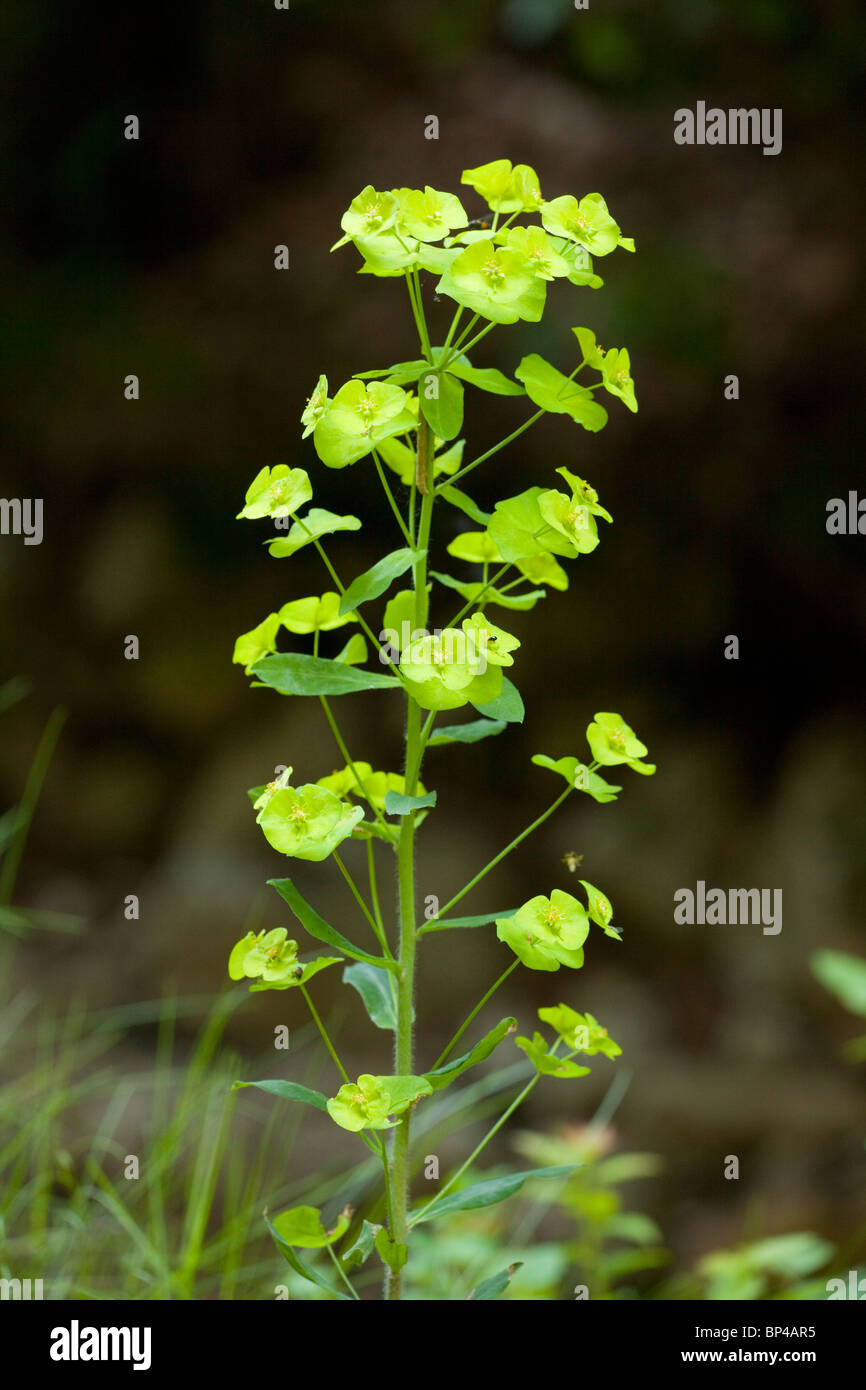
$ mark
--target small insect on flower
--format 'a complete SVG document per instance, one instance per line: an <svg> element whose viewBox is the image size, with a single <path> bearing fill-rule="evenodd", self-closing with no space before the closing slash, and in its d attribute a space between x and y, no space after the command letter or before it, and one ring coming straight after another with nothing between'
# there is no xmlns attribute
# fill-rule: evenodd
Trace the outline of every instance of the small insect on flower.
<svg viewBox="0 0 866 1390"><path fill-rule="evenodd" d="M569 850L563 856L561 861L568 869L573 874L582 863L584 856L577 854L574 850Z"/></svg>

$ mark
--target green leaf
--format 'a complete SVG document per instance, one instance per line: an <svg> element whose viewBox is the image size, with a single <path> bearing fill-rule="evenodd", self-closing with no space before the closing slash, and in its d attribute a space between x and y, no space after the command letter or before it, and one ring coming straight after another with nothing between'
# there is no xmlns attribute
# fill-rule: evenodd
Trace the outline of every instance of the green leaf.
<svg viewBox="0 0 866 1390"><path fill-rule="evenodd" d="M361 633L355 633L337 655L334 660L351 666L364 664L368 657L368 650L366 640Z"/></svg>
<svg viewBox="0 0 866 1390"><path fill-rule="evenodd" d="M342 979L356 990L361 997L368 1015L374 1025L381 1029L395 1031L397 1027L397 1019L394 999L387 979L382 971L365 962L360 962L346 968L343 973Z"/></svg>
<svg viewBox="0 0 866 1390"><path fill-rule="evenodd" d="M376 689L399 687L400 682L394 677L347 665L342 662L300 653L284 653L262 659L253 666L252 673L259 681L285 695L313 696L334 696Z"/></svg>
<svg viewBox="0 0 866 1390"><path fill-rule="evenodd" d="M596 433L606 424L608 416L604 408L595 401L589 389L574 382L547 362L537 354L530 354L522 359L514 374L525 384L527 393L533 402L548 412L567 414L586 429Z"/></svg>
<svg viewBox="0 0 866 1390"><path fill-rule="evenodd" d="M336 964L344 964L344 957L330 957L322 955L309 961L300 967L300 973L294 978L290 978L279 981L270 981L260 980L250 985L250 992L260 992L266 990L283 990L306 984L319 972Z"/></svg>
<svg viewBox="0 0 866 1390"><path fill-rule="evenodd" d="M284 1240L266 1214L265 1219L267 1227L279 1250L288 1263L301 1277L323 1289L333 1297L343 1301L351 1301L349 1296L334 1288L313 1269L306 1265L295 1253L291 1246Z"/></svg>
<svg viewBox="0 0 866 1390"><path fill-rule="evenodd" d="M592 255L602 256L611 253L621 241L621 230L610 214L604 199L599 193L590 193L579 201L572 195L565 195L544 203L541 208L541 218L544 228L556 236L563 236L580 244Z"/></svg>
<svg viewBox="0 0 866 1390"><path fill-rule="evenodd" d="M353 613L346 614L340 613L340 595L334 591L328 591L320 596L314 595L290 601L282 606L277 615L280 623L290 632L297 635L308 635L318 632L326 632L338 629L357 619ZM274 651L275 642L268 651L262 651L256 659L260 659Z"/></svg>
<svg viewBox="0 0 866 1390"><path fill-rule="evenodd" d="M339 516L321 508L311 508L304 518L297 520L292 526L285 538L279 538L264 542L268 547L270 555L276 558L286 558L291 556L304 546L313 542L322 536L345 530L358 531L361 527L360 519L352 515Z"/></svg>
<svg viewBox="0 0 866 1390"><path fill-rule="evenodd" d="M274 518L285 517L298 512L303 505L312 499L313 493L308 474L302 469L291 469L286 465L277 465L272 468L266 466L261 470L247 490L244 508L237 514L237 518L257 519L267 516ZM319 380L324 383L325 393L327 389L327 380L323 377Z"/></svg>
<svg viewBox="0 0 866 1390"><path fill-rule="evenodd" d="M342 468L355 462L371 452L381 440L410 431L416 425L407 393L397 386L375 381L367 385L356 378L341 386L316 425L313 440L319 458L327 467Z"/></svg>
<svg viewBox="0 0 866 1390"><path fill-rule="evenodd" d="M346 613L365 603L378 597L388 589L393 581L408 570L418 560L427 552L405 548L401 548L385 556L364 573L354 580L341 598L339 609L341 615Z"/></svg>
<svg viewBox="0 0 866 1390"><path fill-rule="evenodd" d="M355 379L362 380L378 378L386 378L392 385L400 385L417 380L421 373L429 367L427 359L415 359L394 364L390 368L373 370L354 374Z"/></svg>
<svg viewBox="0 0 866 1390"><path fill-rule="evenodd" d="M352 1245L341 1255L342 1262L348 1268L362 1265L372 1252L377 1234L382 1229L381 1225L375 1224L364 1219L359 1233Z"/></svg>
<svg viewBox="0 0 866 1390"><path fill-rule="evenodd" d="M311 1206L300 1206L281 1213L272 1222L273 1228L288 1246L306 1248L323 1248L341 1238L348 1228L349 1218L345 1215L340 1216L334 1229L330 1232L325 1231L319 1210Z"/></svg>
<svg viewBox="0 0 866 1390"><path fill-rule="evenodd" d="M528 591L519 595L506 594L487 584L477 581L466 582L457 580L451 576L437 571L430 571L431 577L447 587L459 592L466 601L474 603L481 595L483 590L484 603L502 606L509 610L526 611L531 610L539 600L546 597L546 591L542 589Z"/></svg>
<svg viewBox="0 0 866 1390"><path fill-rule="evenodd" d="M410 1216L409 1226L461 1211L483 1208L493 1205L517 1193L529 1179L552 1179L565 1177L575 1171L579 1164L573 1164L529 1170L486 1180L434 1201L428 1209L421 1209Z"/></svg>
<svg viewBox="0 0 866 1390"><path fill-rule="evenodd" d="M552 529L540 511L539 500L546 490L535 486L520 494L497 503L488 527L488 533L498 547L503 559L520 563L530 557L549 553L574 558L578 552L572 542Z"/></svg>
<svg viewBox="0 0 866 1390"><path fill-rule="evenodd" d="M235 1081L231 1089L235 1090L251 1086L284 1099L314 1106L319 1109L326 1112L326 1097L321 1093L296 1083L280 1080L265 1080L251 1082Z"/></svg>
<svg viewBox="0 0 866 1390"><path fill-rule="evenodd" d="M416 810L436 806L437 792L432 792L422 796L410 796L390 789L386 794L384 808L387 815L405 816Z"/></svg>
<svg viewBox="0 0 866 1390"><path fill-rule="evenodd" d="M523 722L525 711L522 699L517 689L509 679L503 676L501 693L496 699L486 704L473 704L477 711L486 717L507 722Z"/></svg>
<svg viewBox="0 0 866 1390"><path fill-rule="evenodd" d="M437 730L428 740L428 747L449 744L456 742L465 744L474 743L488 737L500 734L507 728L507 721L483 718L462 724L445 726Z"/></svg>
<svg viewBox="0 0 866 1390"><path fill-rule="evenodd" d="M399 1272L406 1263L408 1255L408 1245L393 1241L384 1227L380 1227L375 1237L375 1248L383 1262L395 1273Z"/></svg>
<svg viewBox="0 0 866 1390"><path fill-rule="evenodd" d="M449 363L449 371L478 388L490 393L507 396L521 396L525 394L524 388L493 367L479 369L472 366L464 356Z"/></svg>
<svg viewBox="0 0 866 1390"><path fill-rule="evenodd" d="M444 441L450 441L458 435L463 422L463 403L464 389L462 383L448 372L429 372L418 380L418 398L421 410L435 436Z"/></svg>
<svg viewBox="0 0 866 1390"><path fill-rule="evenodd" d="M814 976L850 1011L861 1016L866 1016L866 961L846 953L830 950L822 950L811 955L810 964Z"/></svg>
<svg viewBox="0 0 866 1390"><path fill-rule="evenodd" d="M570 1079L590 1074L590 1069L563 1057L558 1057L550 1054L547 1043L540 1032L536 1031L532 1039L525 1037L515 1037L515 1045L525 1052L539 1074L552 1076L561 1079Z"/></svg>
<svg viewBox="0 0 866 1390"><path fill-rule="evenodd" d="M469 1068L487 1059L512 1028L516 1027L516 1019L512 1017L505 1017L476 1044L470 1051L424 1075L435 1091L448 1086Z"/></svg>
<svg viewBox="0 0 866 1390"><path fill-rule="evenodd" d="M466 247L451 264L436 286L436 293L447 295L463 306L496 323L512 324L519 319L536 322L542 318L546 297L546 283L536 277L527 260L519 253L507 247L496 250L490 241L478 241Z"/></svg>
<svg viewBox="0 0 866 1390"><path fill-rule="evenodd" d="M252 667L257 661L275 652L277 645L277 636L281 623L280 613L272 613L252 630L239 635L235 642L232 659L233 663L243 665L245 674L250 675Z"/></svg>
<svg viewBox="0 0 866 1390"><path fill-rule="evenodd" d="M397 1122L393 1117L400 1114L414 1104L420 1097L432 1094L432 1087L424 1078L410 1075L382 1076L361 1074L356 1083L348 1082L341 1086L336 1096L328 1100L327 1107L330 1117L340 1127L356 1133L365 1128L385 1129L394 1127Z"/></svg>
<svg viewBox="0 0 866 1390"><path fill-rule="evenodd" d="M585 792L601 804L615 801L622 788L609 783L574 756L565 756L555 760L547 755L537 754L531 758L532 763L557 773L574 789Z"/></svg>
<svg viewBox="0 0 866 1390"><path fill-rule="evenodd" d="M521 1260L510 1265L504 1270L480 1283L468 1297L467 1301L493 1300L499 1296L509 1285L514 1275L524 1264Z"/></svg>
<svg viewBox="0 0 866 1390"><path fill-rule="evenodd" d="M495 921L509 918L515 915L517 908L504 911L476 916L443 920L433 919L418 929L417 936L434 931L453 929L472 929L490 924Z"/></svg>
<svg viewBox="0 0 866 1390"><path fill-rule="evenodd" d="M479 525L486 526L492 515L483 511L465 492L450 484L443 484L437 490L437 494L468 516Z"/></svg>
<svg viewBox="0 0 866 1390"><path fill-rule="evenodd" d="M30 693L31 687L29 681L22 677L14 677L0 686L0 713L11 707Z"/></svg>
<svg viewBox="0 0 866 1390"><path fill-rule="evenodd" d="M354 959L365 961L381 969L398 970L397 962L374 956L361 950L353 945L337 930L324 921L298 891L290 879L268 880L268 886L273 886L291 909L297 919L310 935L339 949Z"/></svg>
<svg viewBox="0 0 866 1390"><path fill-rule="evenodd" d="M461 182L471 185L488 203L492 210L499 212L537 211L543 203L537 172L529 165L513 165L509 159L499 159L473 169L464 170L461 176Z"/></svg>

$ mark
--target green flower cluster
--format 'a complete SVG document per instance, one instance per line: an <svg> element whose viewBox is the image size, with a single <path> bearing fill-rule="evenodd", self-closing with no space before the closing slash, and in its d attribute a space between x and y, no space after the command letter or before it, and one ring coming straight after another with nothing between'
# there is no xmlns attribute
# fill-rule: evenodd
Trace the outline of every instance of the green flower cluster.
<svg viewBox="0 0 866 1390"><path fill-rule="evenodd" d="M652 775L656 769L655 765L641 761L648 750L618 713L603 712L596 714L586 733L595 760L590 768L575 756L564 756L556 760L544 754L536 754L531 758L534 764L547 768L563 777L570 787L586 792L599 803L614 801L622 788L609 783L594 770L599 766L626 765L642 775Z"/></svg>
<svg viewBox="0 0 866 1390"><path fill-rule="evenodd" d="M345 1129L356 1132L366 1128L380 1129L391 1128L396 1122L392 1117L399 1115L421 1097L432 1093L433 1088L429 1081L417 1076L377 1076L365 1074L358 1077L357 1083L347 1083L340 1088L336 1096L327 1102L327 1111L336 1124Z"/></svg>
<svg viewBox="0 0 866 1390"><path fill-rule="evenodd" d="M361 254L363 275L406 275L406 271L425 270L443 275L435 289L491 321L511 324L521 317L536 323L544 312L546 282L559 277L598 289L602 282L592 269L591 256L606 256L618 246L634 251L634 241L622 235L599 192L578 199L569 195L546 202L535 169L507 160L496 160L464 172L461 180L481 196L497 219L504 214L508 221L501 229L490 223L474 231L458 198L435 188L378 190L369 185L353 199L341 220L343 235L331 250L352 241ZM519 214L538 214L542 225L511 225Z"/></svg>
<svg viewBox="0 0 866 1390"><path fill-rule="evenodd" d="M344 800L351 796L365 799L376 810L383 812L388 791L405 795L405 778L403 774L373 770L369 762L359 761L318 780L316 785L324 788ZM426 794L426 787L418 780L415 795L422 796Z"/></svg>
<svg viewBox="0 0 866 1390"><path fill-rule="evenodd" d="M328 591L320 596L311 596L288 602L277 612L271 614L250 631L240 635L236 640L232 659L234 663L243 665L245 674L250 675L256 662L277 651L277 636L281 627L295 634L305 635L334 630L359 620L355 612L339 614L340 596L336 591Z"/></svg>
<svg viewBox="0 0 866 1390"><path fill-rule="evenodd" d="M589 1074L590 1069L575 1062L573 1058L577 1053L590 1056L600 1054L612 1059L621 1054L621 1048L591 1014L582 1015L563 1003L554 1007L540 1008L537 1013L541 1021L549 1023L559 1036L551 1049L541 1033L536 1030L532 1038L516 1037L515 1042L527 1055L539 1074L565 1079ZM563 1042L571 1055L560 1057L557 1050Z"/></svg>
<svg viewBox="0 0 866 1390"><path fill-rule="evenodd" d="M497 503L485 530L461 533L448 547L449 553L466 562L488 566L497 563L513 564L525 579L561 590L568 589L568 575L555 557L574 559L595 549L599 542L596 517L612 522L611 514L598 502L598 494L586 481L563 467L557 470L569 485L570 492L535 487ZM484 591L483 600L505 606L524 606L520 597L506 595L492 587Z"/></svg>
<svg viewBox="0 0 866 1390"><path fill-rule="evenodd" d="M307 472L302 469L292 469L285 465L278 465L272 468L265 467L259 472L246 492L244 508L237 514L237 519L259 519L265 517L277 518L291 515L312 498L313 492Z"/></svg>
<svg viewBox="0 0 866 1390"><path fill-rule="evenodd" d="M596 762L602 766L627 765L634 771L644 775L652 775L656 769L655 765L641 761L649 750L637 737L632 729L618 713L603 713L595 714L594 720L587 728L587 739Z"/></svg>
<svg viewBox="0 0 866 1390"><path fill-rule="evenodd" d="M289 988L303 985L315 975L332 964L342 963L342 957L318 957L302 964L298 958L298 942L287 938L287 928L277 928L269 931L249 932L233 947L229 957L228 972L231 979L238 981L246 978L260 982L252 988Z"/></svg>
<svg viewBox="0 0 866 1390"><path fill-rule="evenodd" d="M541 1021L549 1023L568 1047L574 1051L588 1056L600 1054L612 1059L622 1054L621 1048L590 1013L581 1014L562 1003L557 1006L540 1008L537 1013Z"/></svg>
<svg viewBox="0 0 866 1390"><path fill-rule="evenodd" d="M554 889L549 898L537 894L510 917L496 919L497 937L510 947L521 962L532 970L556 971L563 965L577 969L584 964L583 945L589 933L591 923L597 924L610 936L619 939L619 934L611 924L612 908L608 899L589 883L579 880L587 892L588 906L572 895L560 889Z"/></svg>
<svg viewBox="0 0 866 1390"><path fill-rule="evenodd" d="M517 638L490 622L480 612L463 621L461 629L447 628L440 632L415 637L401 654L400 667L408 691L422 708L429 710L454 709L467 704L484 705L498 698L502 689L502 668L514 664L511 652L521 646Z"/></svg>
<svg viewBox="0 0 866 1390"><path fill-rule="evenodd" d="M293 787L288 784L292 769L287 769L279 778L268 784L254 803L254 809L258 811L257 821L269 843L281 853L300 859L318 862L327 858L342 841L348 838L364 814L361 807L351 807L332 791L316 784Z"/></svg>

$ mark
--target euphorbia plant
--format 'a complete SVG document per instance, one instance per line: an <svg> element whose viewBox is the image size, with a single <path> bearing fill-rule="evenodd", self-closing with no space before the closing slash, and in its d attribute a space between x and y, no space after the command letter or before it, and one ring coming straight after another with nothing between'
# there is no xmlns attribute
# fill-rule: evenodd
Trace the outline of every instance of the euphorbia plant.
<svg viewBox="0 0 866 1390"><path fill-rule="evenodd" d="M385 1297L399 1299L413 1225L508 1197L529 1177L559 1175L561 1168L509 1175L455 1190L465 1171L543 1075L567 1080L587 1073L575 1058L620 1051L596 1019L554 999L538 1015L556 1034L514 1038L533 1066L533 1075L483 1141L431 1198L409 1212L412 1111L492 1053L517 1026L507 1017L455 1059L454 1048L493 993L518 966L545 972L581 969L591 926L618 941L609 898L582 879L583 896L555 888L506 913L455 918L452 911L498 863L576 792L607 804L622 790L601 773L619 766L650 774L645 747L618 713L596 712L586 731L589 751L535 756L533 762L564 780L560 795L434 915L421 917L415 889L415 841L438 796L420 781L427 749L503 736L525 713L516 684L521 640L488 615L491 607L504 612L509 625L553 591L568 590L570 563L593 552L611 516L589 482L562 465L553 477L500 501L487 513L462 489L463 480L548 412L567 417L567 427L594 432L606 425L605 392L637 410L627 350L601 348L590 328L575 326L576 360L560 369L534 353L522 358L511 377L469 358L497 325L541 321L552 281L601 288L592 260L622 248L633 251L600 195L543 197L535 170L499 159L461 176L490 209L472 219L457 196L433 189L362 190L342 218L343 235L333 249L353 242L365 274L403 282L420 344L417 357L358 373L334 392L320 375L301 418L321 465L335 470L358 465L375 469L402 543L357 578L344 581L322 539L361 527L360 519L310 506L315 492L306 469L265 467L248 488L241 518L271 518L277 533L265 542L278 559L312 546L327 573L327 590L291 600L237 640L234 658L255 681L286 696L318 698L344 764L341 770L297 785L290 768L251 794L258 823L271 846L288 858L334 862L351 890L360 921L350 937L323 920L288 876L272 880L298 925L246 936L232 951L228 974L256 989L297 989L304 996L342 1082L329 1097L288 1080L254 1083L281 1097L319 1107L382 1161L381 1221L358 1224L347 1211L329 1233L315 1208L296 1208L268 1222L276 1242L296 1270L338 1297L357 1297L347 1272L376 1252L386 1267ZM416 948L427 933L492 926L511 960L436 1060L416 1058L413 1036ZM345 1069L306 988L315 973L344 962L343 979L358 991L374 1026L394 1033L393 1073L379 1076ZM400 699L405 705L405 747L400 771L375 770L350 751L331 704L333 697L362 692L372 701ZM536 409L500 443L464 464L464 395L466 386L498 396L527 396ZM381 854L393 856L400 918L392 931L381 910L377 879ZM434 294L457 305L437 346L426 313L421 273L435 277ZM434 513L441 521L447 552L470 570L455 578L432 564ZM364 841L368 884L360 887L341 854L349 839ZM339 1277L329 1281L299 1258L297 1247L325 1248ZM300 927L334 953L304 958L292 936ZM276 650L283 629L313 649ZM464 709L471 718L438 724L441 715ZM346 644L325 655L322 633ZM501 1280L475 1294L490 1298L508 1282ZM370 614L377 599L385 604L379 623ZM442 626L429 630L433 601ZM372 940L355 945L364 922Z"/></svg>

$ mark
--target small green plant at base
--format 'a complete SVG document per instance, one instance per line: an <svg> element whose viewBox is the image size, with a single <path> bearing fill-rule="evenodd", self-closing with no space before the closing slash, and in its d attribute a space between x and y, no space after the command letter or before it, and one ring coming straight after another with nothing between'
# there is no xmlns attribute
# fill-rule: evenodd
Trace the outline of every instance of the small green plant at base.
<svg viewBox="0 0 866 1390"><path fill-rule="evenodd" d="M353 243L365 274L404 282L420 355L357 374L332 394L326 375L319 376L302 416L303 433L326 468L343 469L363 462L376 471L401 544L348 584L343 581L323 539L361 528L361 519L311 506L315 491L305 468L264 467L247 489L241 519L270 519L278 533L265 542L274 558L289 558L312 546L325 569L327 590L287 602L237 639L233 658L255 682L287 696L318 699L345 766L335 774L297 785L291 768L249 794L267 843L284 856L314 862L333 858L372 937L363 947L324 920L288 877L271 881L300 926L329 953L305 958L291 928L248 934L231 951L229 974L255 991L296 989L302 994L342 1082L330 1096L289 1081L255 1082L282 1098L316 1107L365 1145L382 1164L383 1221L354 1223L348 1214L328 1230L317 1209L300 1206L266 1219L272 1236L294 1271L337 1299L359 1297L348 1273L376 1254L385 1266L385 1298L400 1299L415 1227L507 1199L529 1180L563 1178L574 1165L556 1165L459 1184L486 1146L543 1077L577 1079L590 1070L576 1059L601 1053L607 1064L620 1050L594 1018L555 1001L538 1012L550 1031L514 1039L532 1064L532 1075L475 1149L429 1200L410 1211L411 1118L426 1101L490 1056L517 1027L508 1017L455 1058L456 1045L495 991L518 966L549 973L581 969L591 927L618 942L610 898L584 879L582 897L555 888L507 911L472 917L454 916L454 909L499 863L575 793L607 804L622 790L606 778L611 768L653 774L645 746L618 712L597 712L585 728L589 752L532 758L566 785L549 805L435 914L421 919L416 897L415 840L427 816L436 813L437 793L420 781L427 750L501 736L524 717L523 701L508 672L518 668L521 641L487 614L490 607L517 615L570 584L568 565L593 551L611 517L591 483L560 465L554 486L533 486L485 511L458 484L548 413L593 434L605 426L608 412L597 396L613 395L633 413L638 407L627 349L602 349L589 327L574 327L577 363L561 370L534 353L524 356L510 377L469 357L496 327L541 320L553 281L596 290L603 285L593 260L635 245L621 231L600 195L543 197L535 170L503 159L462 173L489 210L473 220L456 195L431 189L362 190L344 214L338 247ZM416 950L424 935L492 926L513 958L430 1066L419 1067L413 1040ZM393 1073L348 1073L315 1007L308 985L316 974L339 963L375 1026L394 1032ZM330 702L361 691L404 701L406 737L401 770L377 770L350 751ZM499 443L464 463L465 388L529 400L536 410ZM377 853L392 855L400 905L396 937L389 933L380 906ZM436 276L435 295L457 306L438 346L430 333L420 273ZM433 523L443 512L452 532L446 551L475 572L469 579L432 568ZM348 839L364 842L368 885L362 889L341 855ZM322 651L322 635L343 630L358 627L332 657ZM429 631L433 587L438 601L456 608L441 626ZM312 650L277 651L281 630L311 641ZM497 1297L511 1279L508 1269L491 1277L477 1297ZM327 1278L296 1251L324 1250ZM468 721L436 725L441 714L470 708ZM381 626L368 622L369 604L386 599ZM454 522L467 516L477 529L455 533Z"/></svg>

